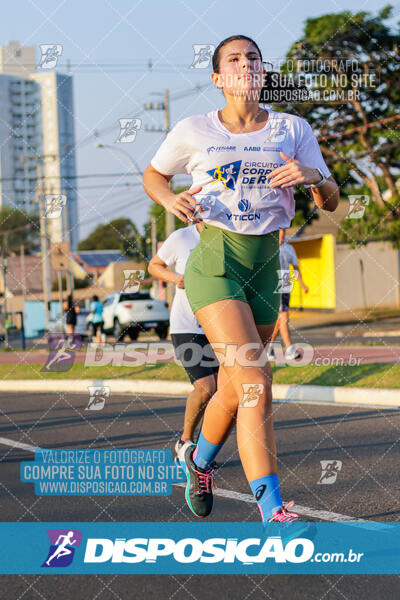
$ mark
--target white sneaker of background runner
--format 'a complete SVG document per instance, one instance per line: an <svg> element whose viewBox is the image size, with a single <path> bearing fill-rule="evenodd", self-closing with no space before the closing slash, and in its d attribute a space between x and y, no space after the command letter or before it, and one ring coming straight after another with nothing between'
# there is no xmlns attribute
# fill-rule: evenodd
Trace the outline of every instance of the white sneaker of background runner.
<svg viewBox="0 0 400 600"><path fill-rule="evenodd" d="M288 360L293 360L300 359L301 357L301 353L293 344L286 349L285 354L285 358Z"/></svg>
<svg viewBox="0 0 400 600"><path fill-rule="evenodd" d="M276 359L273 347L274 346L270 345L267 351L267 360L271 362L276 361Z"/></svg>
<svg viewBox="0 0 400 600"><path fill-rule="evenodd" d="M193 444L193 442L189 441L182 443L180 439L176 442L175 447L175 460L179 461L180 462L185 462L184 456L185 454L186 449L188 446Z"/></svg>

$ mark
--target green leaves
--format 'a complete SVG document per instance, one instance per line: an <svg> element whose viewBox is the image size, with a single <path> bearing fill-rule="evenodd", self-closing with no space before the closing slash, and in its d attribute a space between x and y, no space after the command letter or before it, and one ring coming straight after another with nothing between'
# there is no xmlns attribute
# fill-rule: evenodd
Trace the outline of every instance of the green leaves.
<svg viewBox="0 0 400 600"><path fill-rule="evenodd" d="M25 246L25 253L29 254L39 249L40 245L40 224L39 217L8 206L6 206L0 209L0 245L2 246L5 242L9 252L19 252L22 244Z"/></svg>
<svg viewBox="0 0 400 600"><path fill-rule="evenodd" d="M278 109L301 115L309 122L320 141L320 146L328 166L339 185L342 198L352 194L367 194L372 198L363 218L357 221L353 219L348 220L344 227L348 241L358 243L369 238L378 239L390 239L398 245L399 214L398 207L391 209L383 199L383 195L388 189L393 196L400 167L399 120L396 120L400 98L400 64L398 58L399 31L390 28L384 21L391 17L392 6L387 5L375 15L362 11L353 14L348 11L307 19L303 36L292 45L288 52L281 71L288 72L291 64L295 66L294 72L309 76L313 89L320 92L320 101L287 105ZM336 88L347 93L333 100L323 93ZM308 210L304 205L304 199L298 206L306 217ZM353 97L348 93L355 89L358 95ZM343 76L338 87L334 82Z"/></svg>
<svg viewBox="0 0 400 600"><path fill-rule="evenodd" d="M81 241L78 246L78 250L120 250L127 258L127 260L136 260L141 261L145 258L142 253L142 239L133 222L127 218L118 218L107 224L98 225L95 229L86 239Z"/></svg>

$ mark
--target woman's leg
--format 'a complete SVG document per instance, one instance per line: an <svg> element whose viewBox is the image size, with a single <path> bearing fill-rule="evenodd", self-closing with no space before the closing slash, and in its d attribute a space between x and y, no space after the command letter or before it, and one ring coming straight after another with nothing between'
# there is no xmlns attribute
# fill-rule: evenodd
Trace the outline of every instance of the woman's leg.
<svg viewBox="0 0 400 600"><path fill-rule="evenodd" d="M181 439L185 440L193 440L194 432L202 417L205 409L208 402L215 392L216 388L216 375L209 375L193 382L194 389L187 398L184 421L184 428Z"/></svg>
<svg viewBox="0 0 400 600"><path fill-rule="evenodd" d="M204 416L202 435L210 444L221 446L227 437L232 419L237 414L237 431L238 447L246 477L250 481L276 472L276 450L273 431L272 410L272 396L271 392L272 376L270 367L263 354L259 365L248 366L243 360L237 361L231 366L224 365L224 376L229 383L221 386L219 380L217 391L207 406ZM264 350L264 344L272 333L273 325L256 327L250 307L246 302L228 299L215 302L196 311L196 316L211 343L237 344L237 351L245 344L251 343L256 346L245 354L241 353L242 358L256 362ZM256 406L246 406L245 390L252 388L257 391L258 397ZM220 348L215 347L215 351L219 352ZM261 339L258 327L262 335Z"/></svg>
<svg viewBox="0 0 400 600"><path fill-rule="evenodd" d="M277 473L276 449L273 427L272 400L272 371L267 361L265 345L270 338L275 324L255 326L252 310L246 302L235 300L221 300L196 311L197 317L215 351L219 351L217 343L236 345L235 361L224 363L225 386L218 383L217 392L207 406L198 443L193 453L188 449L185 456L187 479L186 500L193 513L201 517L207 516L212 510L212 463L227 437L232 419L236 416L238 449L245 474L259 508L263 521L280 518L295 520L297 515L282 512L282 501ZM230 353L226 345L227 355Z"/></svg>

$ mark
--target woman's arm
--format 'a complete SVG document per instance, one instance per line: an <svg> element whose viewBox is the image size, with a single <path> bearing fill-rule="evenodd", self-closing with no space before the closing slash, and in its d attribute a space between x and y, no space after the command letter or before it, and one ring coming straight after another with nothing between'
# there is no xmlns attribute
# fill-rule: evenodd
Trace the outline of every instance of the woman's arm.
<svg viewBox="0 0 400 600"><path fill-rule="evenodd" d="M321 181L321 175L317 169L308 167L298 161L287 156L281 152L281 156L286 162L286 164L272 171L269 175L269 181L272 188L277 187L286 188L293 187L297 185L312 185ZM320 188L310 188L313 199L315 203L319 208L332 212L337 208L339 201L339 188L331 175Z"/></svg>
<svg viewBox="0 0 400 600"><path fill-rule="evenodd" d="M184 276L168 270L166 263L156 254L151 260L148 266L149 273L158 279L162 281L170 282L176 284L178 288L184 289Z"/></svg>
<svg viewBox="0 0 400 600"><path fill-rule="evenodd" d="M339 203L339 189L333 177L331 175L320 188L309 188L311 192L312 197L317 207L331 212L335 211ZM321 179L319 174L317 170L319 180Z"/></svg>
<svg viewBox="0 0 400 600"><path fill-rule="evenodd" d="M307 285L303 281L300 269L298 265L293 265L294 270L298 272L297 278L305 293L308 293L309 289Z"/></svg>
<svg viewBox="0 0 400 600"><path fill-rule="evenodd" d="M192 190L183 192L179 194L174 194L170 189L169 182L173 176L161 174L149 164L144 172L142 184L146 192L152 200L164 207L167 211L173 214L186 223L194 223L202 221L198 218L193 218L198 209L202 210L201 206L192 196L201 191L202 187L198 186Z"/></svg>

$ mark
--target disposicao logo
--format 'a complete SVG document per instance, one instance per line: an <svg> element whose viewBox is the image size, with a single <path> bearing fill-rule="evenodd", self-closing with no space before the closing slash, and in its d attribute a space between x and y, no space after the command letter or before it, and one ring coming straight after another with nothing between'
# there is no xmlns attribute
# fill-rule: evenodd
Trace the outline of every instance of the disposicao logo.
<svg viewBox="0 0 400 600"><path fill-rule="evenodd" d="M269 558L278 563L302 563L310 560L314 552L314 545L312 541L306 538L296 538L289 541L284 545L281 536L270 536L265 539L255 538L248 538L243 540L222 538L210 538L203 541L193 537L184 538L176 541L169 538L118 538L114 540L106 538L88 538L84 558L84 563L105 563L109 561L113 563L156 563L158 559L168 557L173 558L176 562L186 564L198 562L203 563L231 563L238 562L246 564L265 563Z"/></svg>
<svg viewBox="0 0 400 600"><path fill-rule="evenodd" d="M80 530L56 529L51 530L47 530L50 542L50 546L47 557L41 567L67 567L72 563L76 547L80 546L82 538L82 534Z"/></svg>

